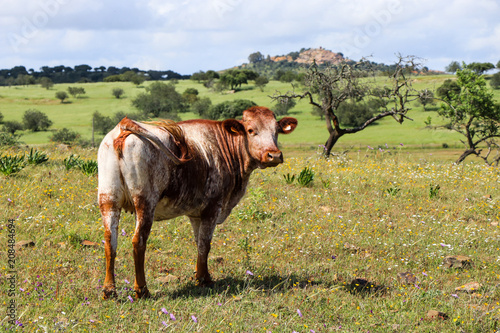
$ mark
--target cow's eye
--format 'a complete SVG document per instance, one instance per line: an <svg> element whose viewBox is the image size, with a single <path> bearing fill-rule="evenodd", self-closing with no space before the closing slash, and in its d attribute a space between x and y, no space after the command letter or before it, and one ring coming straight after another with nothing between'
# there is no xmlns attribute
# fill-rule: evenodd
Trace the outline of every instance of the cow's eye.
<svg viewBox="0 0 500 333"><path fill-rule="evenodd" d="M248 129L248 133L252 135L254 134L254 130L252 129Z"/></svg>

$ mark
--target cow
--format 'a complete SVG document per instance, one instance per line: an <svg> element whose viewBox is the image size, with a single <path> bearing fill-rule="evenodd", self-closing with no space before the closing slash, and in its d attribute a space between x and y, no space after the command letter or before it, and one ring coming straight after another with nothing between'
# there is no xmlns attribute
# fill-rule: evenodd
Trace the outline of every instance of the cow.
<svg viewBox="0 0 500 333"><path fill-rule="evenodd" d="M213 285L207 264L213 233L217 224L223 223L244 194L252 171L258 168L274 167L283 162L283 156L277 145L278 133L288 134L296 128L297 120L289 116L277 121L272 111L265 107L255 106L243 112L242 120L230 119L219 121L198 119L178 122L168 121L141 123L125 118L105 136L98 149L98 201L105 232L106 274L103 287L103 295L105 299L116 296L115 277L114 272L120 214L122 210L135 214L136 224L132 241L135 270L134 288L137 299L150 296L145 280L144 265L146 245L153 221L172 219L179 216L187 216L191 223L198 252L195 277L200 285Z"/></svg>

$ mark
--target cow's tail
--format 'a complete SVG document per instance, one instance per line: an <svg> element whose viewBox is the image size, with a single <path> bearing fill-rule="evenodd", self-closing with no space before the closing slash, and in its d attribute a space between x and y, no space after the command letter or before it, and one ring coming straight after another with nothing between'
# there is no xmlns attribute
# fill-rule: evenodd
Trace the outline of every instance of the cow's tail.
<svg viewBox="0 0 500 333"><path fill-rule="evenodd" d="M147 122L159 127L170 134L180 151L180 157L173 152L155 135L140 125L136 122L125 117L118 124L121 131L119 135L114 141L114 148L120 158L123 156L123 147L125 140L130 134L134 134L138 136L143 137L154 143L160 150L164 152L167 156L174 164L179 165L188 161L191 159L188 145L186 143L182 129L174 122L169 120L164 120L153 122Z"/></svg>

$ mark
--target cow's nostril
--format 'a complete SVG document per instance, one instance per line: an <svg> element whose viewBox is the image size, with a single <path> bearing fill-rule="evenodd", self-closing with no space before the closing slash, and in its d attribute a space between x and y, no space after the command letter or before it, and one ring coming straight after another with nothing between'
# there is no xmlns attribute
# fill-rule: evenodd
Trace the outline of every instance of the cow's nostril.
<svg viewBox="0 0 500 333"><path fill-rule="evenodd" d="M268 153L268 158L271 160L275 159L274 158L274 156L270 153Z"/></svg>

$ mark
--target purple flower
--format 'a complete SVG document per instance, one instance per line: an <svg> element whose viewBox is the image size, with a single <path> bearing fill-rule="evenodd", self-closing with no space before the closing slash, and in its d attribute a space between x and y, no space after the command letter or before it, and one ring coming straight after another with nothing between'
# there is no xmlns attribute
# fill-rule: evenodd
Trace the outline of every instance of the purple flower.
<svg viewBox="0 0 500 333"><path fill-rule="evenodd" d="M400 146L404 146L403 143L400 143Z"/></svg>
<svg viewBox="0 0 500 333"><path fill-rule="evenodd" d="M429 275L424 272L421 273L425 276L427 276Z"/></svg>
<svg viewBox="0 0 500 333"><path fill-rule="evenodd" d="M23 292L25 291L25 289L21 288L18 289Z"/></svg>
<svg viewBox="0 0 500 333"><path fill-rule="evenodd" d="M460 297L456 294L451 294L452 297L458 298Z"/></svg>
<svg viewBox="0 0 500 333"><path fill-rule="evenodd" d="M170 319L174 321L176 320L175 316L171 313L170 314Z"/></svg>
<svg viewBox="0 0 500 333"><path fill-rule="evenodd" d="M197 318L193 315L192 314L191 319L196 323L198 323Z"/></svg>
<svg viewBox="0 0 500 333"><path fill-rule="evenodd" d="M9 198L7 198L7 201L10 203L12 203L12 200Z"/></svg>
<svg viewBox="0 0 500 333"><path fill-rule="evenodd" d="M162 324L167 327L168 327L168 324L164 321L162 321Z"/></svg>
<svg viewBox="0 0 500 333"><path fill-rule="evenodd" d="M415 283L415 287L419 289L421 288L416 284Z"/></svg>
<svg viewBox="0 0 500 333"><path fill-rule="evenodd" d="M95 321L91 319L89 319L89 322L94 323Z"/></svg>
<svg viewBox="0 0 500 333"><path fill-rule="evenodd" d="M300 318L301 317L303 316L300 310L301 309L297 309L297 312Z"/></svg>
<svg viewBox="0 0 500 333"><path fill-rule="evenodd" d="M122 233L121 234L122 236L126 236L126 233L124 229L122 229Z"/></svg>
<svg viewBox="0 0 500 333"><path fill-rule="evenodd" d="M337 257L335 255L332 255L331 257L334 261Z"/></svg>
<svg viewBox="0 0 500 333"><path fill-rule="evenodd" d="M124 282L128 284L130 283L125 277Z"/></svg>
<svg viewBox="0 0 500 333"><path fill-rule="evenodd" d="M161 309L161 310L163 313L168 315L170 313L164 308Z"/></svg>
<svg viewBox="0 0 500 333"><path fill-rule="evenodd" d="M254 276L252 275L254 275L251 271L247 270L246 273L248 275Z"/></svg>
<svg viewBox="0 0 500 333"><path fill-rule="evenodd" d="M133 303L133 299L129 294L128 298L131 303Z"/></svg>

